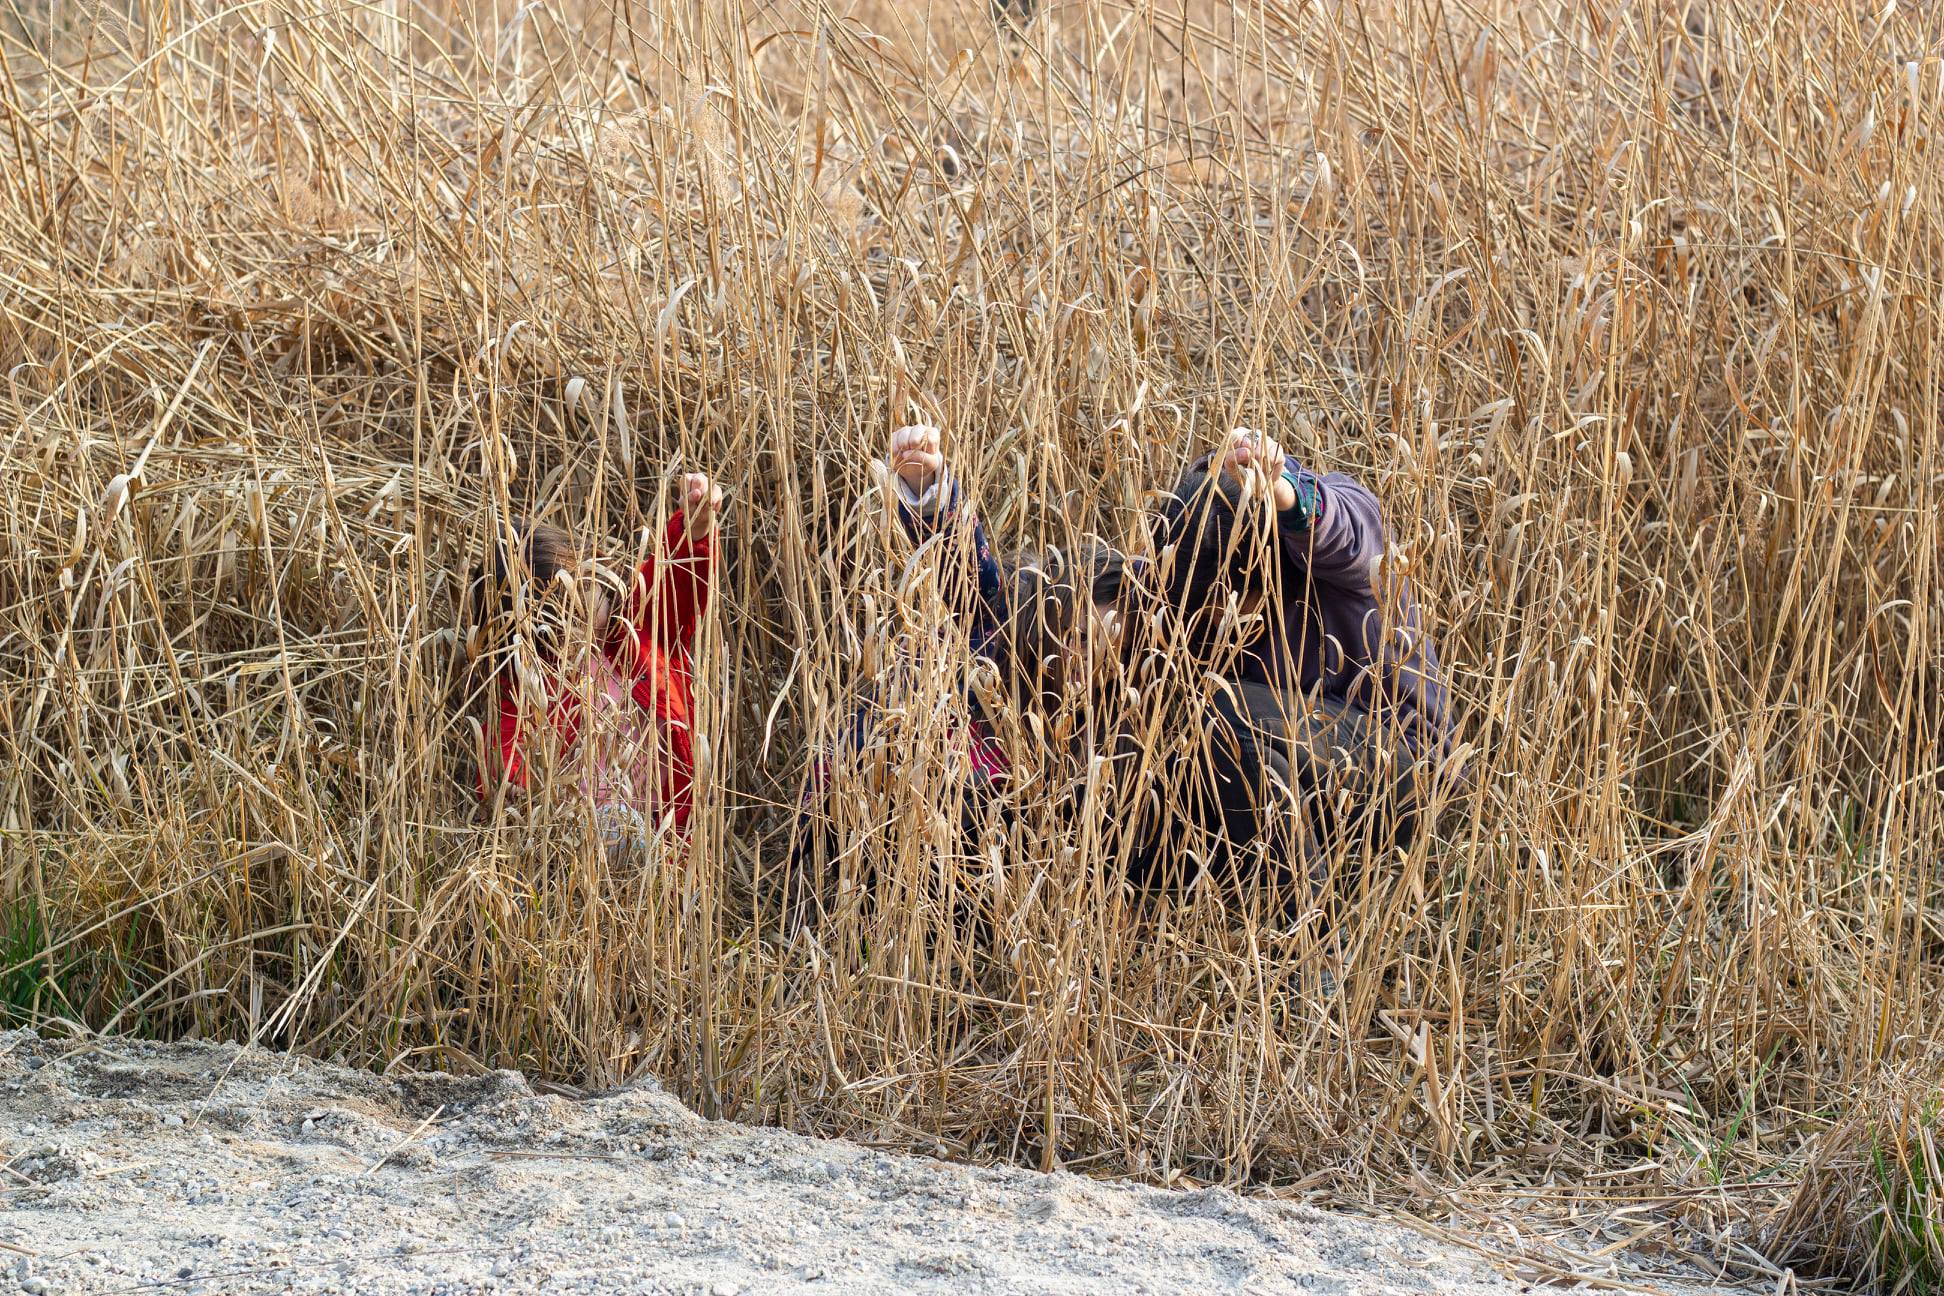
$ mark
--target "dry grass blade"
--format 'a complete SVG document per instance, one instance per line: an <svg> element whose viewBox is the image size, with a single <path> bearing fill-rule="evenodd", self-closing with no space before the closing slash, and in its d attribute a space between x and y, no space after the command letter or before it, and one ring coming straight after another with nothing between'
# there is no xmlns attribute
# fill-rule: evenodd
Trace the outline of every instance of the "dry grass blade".
<svg viewBox="0 0 1944 1296"><path fill-rule="evenodd" d="M1477 4L1060 6L996 27L987 4L580 5L226 6L186 3L0 18L0 999L15 1017L238 1036L370 1062L512 1065L594 1086L651 1069L710 1112L963 1153L1176 1181L1331 1184L1339 1197L1425 1203L1459 1182L1479 1199L1538 1185L1573 1212L1665 1203L1726 1262L1766 1218L1765 1250L1915 1284L1938 1276L1934 1126L1856 1107L1930 1046L1944 983L1944 470L1939 18L1925 7ZM1104 776L1026 740L1060 720L1010 715L1019 804L965 836L964 674L910 668L965 646L948 606L950 553L904 545L870 469L893 426L940 422L997 535L1036 548L1128 534L1150 494L1236 422L1274 428L1305 460L1368 480L1396 523L1387 570L1413 581L1454 673L1474 780L1408 853L1364 862L1328 942L1258 894L1129 895L1113 883L1119 826ZM711 469L736 500L699 686L706 783L690 843L665 860L620 860L591 847L588 808L566 794L478 807L479 687L458 613L467 571L515 518L532 514L622 547L660 532L673 471ZM827 920L791 928L807 768L833 752ZM1176 721L1206 680L1170 659L1146 683L1141 777L1196 756ZM1865 1148L1895 1148L1888 1207L1873 1194ZM863 692L882 710L869 742L846 748Z"/></svg>

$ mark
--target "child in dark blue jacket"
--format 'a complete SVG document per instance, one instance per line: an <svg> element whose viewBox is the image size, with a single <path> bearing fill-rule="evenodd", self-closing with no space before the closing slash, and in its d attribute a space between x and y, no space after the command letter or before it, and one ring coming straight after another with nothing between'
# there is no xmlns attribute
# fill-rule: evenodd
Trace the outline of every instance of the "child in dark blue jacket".
<svg viewBox="0 0 1944 1296"><path fill-rule="evenodd" d="M1017 740L1029 715L1043 736L1086 684L1093 662L1111 652L1120 632L1118 598L1127 567L1118 552L1097 543L1072 558L1053 548L999 558L974 503L946 464L939 429L918 424L894 431L884 462L884 482L904 534L916 550L941 549L939 591L967 651L957 662L928 653L899 663L900 671L945 670L964 693L964 726L952 743L967 764L965 816L969 825L1013 777L1020 751L1008 751L990 707L999 708ZM838 749L813 763L793 855L798 888L825 892L834 859L843 853L829 801L835 767L883 743L884 697L866 696ZM983 692L972 684L982 674L997 685Z"/></svg>

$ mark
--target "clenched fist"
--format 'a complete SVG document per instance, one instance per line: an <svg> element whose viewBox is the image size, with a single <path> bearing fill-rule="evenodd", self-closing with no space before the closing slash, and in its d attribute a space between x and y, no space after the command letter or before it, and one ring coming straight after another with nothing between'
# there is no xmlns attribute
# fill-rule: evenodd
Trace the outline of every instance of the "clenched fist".
<svg viewBox="0 0 1944 1296"><path fill-rule="evenodd" d="M941 433L938 428L927 425L909 425L896 430L892 435L887 461L889 467L913 493L922 496L937 479L944 467L944 457L941 450Z"/></svg>
<svg viewBox="0 0 1944 1296"><path fill-rule="evenodd" d="M1294 485L1284 476L1285 456L1281 445L1265 433L1246 427L1237 427L1229 433L1220 455L1221 471L1237 480L1247 493L1266 493L1272 497L1275 509L1280 512L1294 506L1297 497Z"/></svg>
<svg viewBox="0 0 1944 1296"><path fill-rule="evenodd" d="M723 497L722 487L713 484L707 475L700 473L688 473L683 476L681 498L684 511L686 530L691 537L700 537L708 534L715 526Z"/></svg>

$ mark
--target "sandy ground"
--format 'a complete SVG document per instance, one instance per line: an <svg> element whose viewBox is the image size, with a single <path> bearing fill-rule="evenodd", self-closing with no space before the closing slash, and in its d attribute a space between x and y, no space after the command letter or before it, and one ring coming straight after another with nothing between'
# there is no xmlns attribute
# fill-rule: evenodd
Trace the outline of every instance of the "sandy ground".
<svg viewBox="0 0 1944 1296"><path fill-rule="evenodd" d="M271 1052L216 1045L52 1040L20 1032L0 1034L0 1293L138 1292L555 1293L1319 1293L1438 1292L1482 1296L1531 1290L1490 1272L1472 1255L1393 1226L1213 1190L1168 1191L1011 1169L976 1169L700 1118L652 1084L578 1101L535 1093L518 1074L375 1076Z"/></svg>

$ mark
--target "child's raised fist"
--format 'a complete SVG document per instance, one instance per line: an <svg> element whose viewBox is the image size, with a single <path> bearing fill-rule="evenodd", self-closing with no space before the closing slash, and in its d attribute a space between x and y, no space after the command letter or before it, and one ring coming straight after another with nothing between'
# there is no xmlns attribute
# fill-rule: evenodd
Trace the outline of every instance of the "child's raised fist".
<svg viewBox="0 0 1944 1296"><path fill-rule="evenodd" d="M941 434L938 428L927 425L912 425L898 428L892 435L887 461L890 468L914 492L922 495L943 471L944 459L941 450Z"/></svg>
<svg viewBox="0 0 1944 1296"><path fill-rule="evenodd" d="M1281 445L1267 434L1247 427L1237 427L1229 433L1220 455L1220 470L1230 475L1247 489L1270 495L1279 512L1295 503L1295 487L1284 477L1285 457Z"/></svg>
<svg viewBox="0 0 1944 1296"><path fill-rule="evenodd" d="M687 531L692 538L708 534L715 526L723 497L723 488L712 483L707 475L700 473L687 473L682 480L682 501Z"/></svg>

